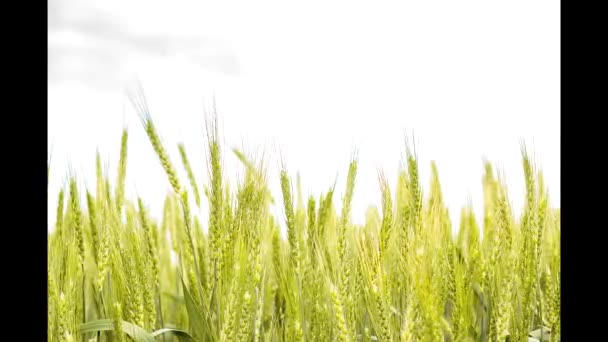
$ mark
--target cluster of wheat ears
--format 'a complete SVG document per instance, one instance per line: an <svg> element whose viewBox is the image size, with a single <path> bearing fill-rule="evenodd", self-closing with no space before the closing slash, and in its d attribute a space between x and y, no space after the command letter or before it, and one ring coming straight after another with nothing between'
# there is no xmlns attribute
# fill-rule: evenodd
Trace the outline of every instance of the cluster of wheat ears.
<svg viewBox="0 0 608 342"><path fill-rule="evenodd" d="M243 164L244 176L232 190L222 169L224 152L219 142L216 115L207 118L209 182L200 193L183 144L178 146L182 164L188 176L186 184L178 176L150 116L142 92L131 93L131 98L173 191L165 199L162 217L158 222L147 213L145 199L126 200L124 193L127 168L127 130L123 131L117 179L112 185L97 154L97 178L95 191L83 190L73 176L59 194L55 227L48 237L48 341L453 341L497 341L560 340L560 211L551 207L541 173L537 171L523 148L522 152L526 189L523 213L518 221L511 209L505 183L489 163L485 170L483 223L477 223L471 206L463 208L457 238L453 238L448 212L443 201L437 171L433 164L430 187L423 197L415 154L406 148L406 162L393 189L381 173L378 178L382 207L368 215L365 225L355 225L349 220L357 170L356 157L350 163L343 198L334 198L335 185L319 196L303 200L299 189L294 195L292 181L284 168L278 180L267 180L264 160L251 158L239 150L232 150ZM273 200L267 184L272 181L281 182L283 217L276 217L268 211ZM190 209L207 199L209 222L200 222ZM283 240L278 220L286 220L287 238ZM335 200L342 200L340 212L333 207ZM86 191L86 203L81 203L81 192Z"/></svg>

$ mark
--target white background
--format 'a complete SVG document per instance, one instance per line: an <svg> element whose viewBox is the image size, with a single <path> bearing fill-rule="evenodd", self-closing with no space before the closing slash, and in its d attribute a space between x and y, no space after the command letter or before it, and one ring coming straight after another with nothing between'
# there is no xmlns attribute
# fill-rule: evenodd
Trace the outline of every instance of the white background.
<svg viewBox="0 0 608 342"><path fill-rule="evenodd" d="M49 230L54 224L57 193L71 165L81 184L95 190L95 152L98 148L114 183L122 128L129 127L127 197L142 196L155 217L160 217L162 202L170 187L137 117L124 93L126 82L137 76L142 80L153 119L185 184L176 143L184 141L200 187L207 181L203 102L209 104L215 96L225 146L224 159L229 176L237 176L238 163L227 147L247 145L249 151L266 150L270 156L269 177L276 198L280 200L277 159L282 155L293 178L300 171L304 196L325 192L337 177L336 205L338 209L351 153L358 149L360 164L353 206L353 221L363 223L367 206L380 202L376 171L382 167L393 185L405 150L405 136L415 139L424 188L428 188L431 160L435 160L452 220L458 220L460 208L470 202L481 216L483 156L498 165L505 173L513 206L519 212L523 201L523 175L519 142L524 139L543 171L553 206L560 206L560 81L559 2L542 0L510 1L260 1L132 1L50 0L49 5L49 153L52 157L49 191Z"/></svg>

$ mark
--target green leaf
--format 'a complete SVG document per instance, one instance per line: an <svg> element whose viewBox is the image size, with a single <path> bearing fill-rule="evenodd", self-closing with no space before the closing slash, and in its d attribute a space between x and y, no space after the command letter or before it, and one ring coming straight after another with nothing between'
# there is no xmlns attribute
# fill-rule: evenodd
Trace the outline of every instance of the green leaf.
<svg viewBox="0 0 608 342"><path fill-rule="evenodd" d="M196 341L186 331L170 328L166 328L160 329L152 333L147 332L142 328L134 324L124 321L123 322L123 331L136 342L156 342L155 336L156 337L166 333L171 333L178 337L180 341L185 342ZM80 330L82 334L98 332L99 331L114 331L114 325L112 320L108 319L103 319L85 323L80 326Z"/></svg>
<svg viewBox="0 0 608 342"><path fill-rule="evenodd" d="M217 339L212 333L212 331L208 321L205 316L201 312L195 302L183 279L183 276L180 274L186 307L188 313L188 317L194 337L198 339L205 340L210 338L213 342Z"/></svg>
<svg viewBox="0 0 608 342"><path fill-rule="evenodd" d="M156 331L151 334L152 336L156 337L166 333L171 333L178 337L180 341L185 342L191 341L195 341L193 337L191 336L185 331L177 329L165 328Z"/></svg>
<svg viewBox="0 0 608 342"><path fill-rule="evenodd" d="M149 333L144 329L136 325L126 321L122 321L122 328L124 332L136 342L156 342L154 336ZM114 331L114 326L113 321L109 319L104 319L100 320L92 321L82 324L80 327L81 334L90 333L100 331Z"/></svg>

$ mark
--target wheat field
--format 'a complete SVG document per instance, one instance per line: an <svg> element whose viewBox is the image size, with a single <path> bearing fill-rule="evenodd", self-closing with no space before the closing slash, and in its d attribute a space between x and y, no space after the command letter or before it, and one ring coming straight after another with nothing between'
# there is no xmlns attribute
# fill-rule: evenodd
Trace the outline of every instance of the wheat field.
<svg viewBox="0 0 608 342"><path fill-rule="evenodd" d="M525 205L522 213L512 212L504 179L489 162L485 165L483 222L477 222L472 207L463 207L460 222L452 223L442 197L438 171L433 164L430 186L421 185L416 152L406 147L406 163L398 178L390 180L378 172L378 193L382 206L367 214L365 225L351 223L351 200L356 194L357 156L344 168L348 175L346 184L333 184L320 194L305 199L284 168L279 179L267 179L267 160L250 156L237 149L226 149L219 143L217 114L211 112L206 127L208 170L192 170L183 144L178 146L180 161L171 160L159 136L141 91L129 94L173 192L165 198L161 218L156 221L148 211L145 198L125 198L125 178L128 168L128 131L123 131L115 181L110 179L98 153L96 188L81 188L73 174L59 193L55 227L48 237L48 341L470 341L560 341L560 210L551 206L542 175L522 146L522 171L525 177ZM229 185L222 161L231 152L242 162L244 178ZM209 221L201 222L191 211L204 205L207 201ZM208 171L210 182L199 189L196 174ZM270 194L269 183L280 182L282 194ZM273 215L269 209L271 203L281 204L283 215ZM343 187L344 198L334 198L336 187ZM185 168L187 179L177 177L177 167ZM286 239L280 233L280 221L285 221ZM334 203L340 201L342 210L336 211ZM455 238L451 226L458 224Z"/></svg>

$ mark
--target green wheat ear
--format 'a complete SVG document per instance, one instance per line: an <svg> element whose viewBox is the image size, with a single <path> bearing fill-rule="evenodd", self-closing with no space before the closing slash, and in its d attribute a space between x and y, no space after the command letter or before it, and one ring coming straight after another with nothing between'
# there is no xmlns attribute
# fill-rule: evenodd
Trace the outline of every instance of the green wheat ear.
<svg viewBox="0 0 608 342"><path fill-rule="evenodd" d="M76 241L78 250L78 255L80 263L84 266L85 259L84 240L84 234L82 224L82 215L80 206L80 202L76 179L72 177L70 180L69 190L70 188L70 208L72 216L72 221L75 232Z"/></svg>
<svg viewBox="0 0 608 342"><path fill-rule="evenodd" d="M200 202L200 197L198 187L190 164L186 153L184 144L180 143L178 146L179 151L183 165L187 173L187 175L194 193L195 201L196 205L200 208L201 203Z"/></svg>
<svg viewBox="0 0 608 342"><path fill-rule="evenodd" d="M209 156L209 172L211 180L211 186L208 192L209 206L209 235L211 255L211 262L215 280L217 281L221 267L220 267L222 240L224 236L224 219L222 213L225 207L224 198L223 180L221 156L221 151L219 141L219 125L217 115L214 109L210 117L205 112L206 131Z"/></svg>
<svg viewBox="0 0 608 342"><path fill-rule="evenodd" d="M58 197L56 215L56 219L55 228L56 234L60 236L63 228L64 212L64 192L63 188L61 188Z"/></svg>
<svg viewBox="0 0 608 342"><path fill-rule="evenodd" d="M112 314L114 330L113 331L113 335L116 341L120 342L124 342L125 340L123 331L122 326L122 307L120 303L114 303L113 306Z"/></svg>
<svg viewBox="0 0 608 342"><path fill-rule="evenodd" d="M180 184L175 170L171 162L164 146L154 124L150 115L149 109L140 83L138 81L135 85L128 89L127 94L138 115L155 152L164 170L175 193L180 194L182 188ZM122 134L124 138L126 133Z"/></svg>
<svg viewBox="0 0 608 342"><path fill-rule="evenodd" d="M381 259L388 248L390 236L392 231L393 225L393 216L394 218L393 209L393 205L392 198L389 185L385 175L382 171L378 171L378 177L379 181L381 190L382 220L380 231L380 241L379 252Z"/></svg>
<svg viewBox="0 0 608 342"><path fill-rule="evenodd" d="M346 227L349 222L351 210L352 198L353 198L355 181L357 170L357 158L355 154L351 160L349 167L346 187L345 194L343 200L340 221L340 229L338 237L339 238L338 242L339 250L340 262L344 261L346 250L346 243L345 239L346 235Z"/></svg>
<svg viewBox="0 0 608 342"><path fill-rule="evenodd" d="M124 192L126 175L127 159L127 153L128 133L126 128L124 128L121 137L121 143L119 165L117 175L115 201L116 199L116 207L119 213L121 212L123 206L124 198Z"/></svg>
<svg viewBox="0 0 608 342"><path fill-rule="evenodd" d="M280 173L281 191L282 189L285 216L285 220L287 228L288 239L290 250L290 262L296 274L299 274L299 254L298 239L295 226L295 216L293 206L293 201L291 183L287 172L284 167Z"/></svg>
<svg viewBox="0 0 608 342"><path fill-rule="evenodd" d="M99 236L97 220L98 219L97 214L96 202L92 195L87 190L86 192L87 204L89 212L89 223L91 232L92 240L92 248L94 260L96 264L98 264L99 254L98 256L99 240Z"/></svg>

